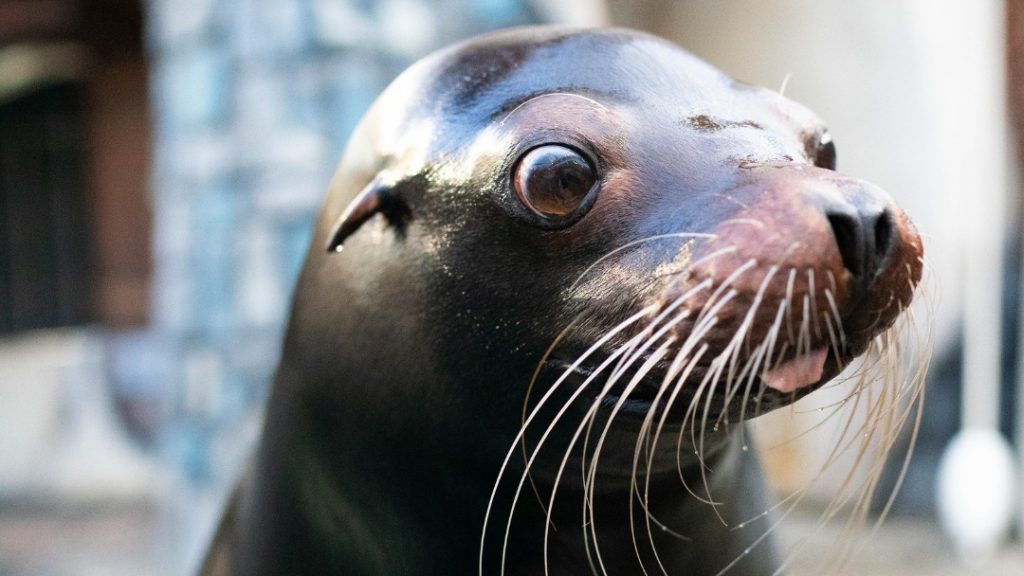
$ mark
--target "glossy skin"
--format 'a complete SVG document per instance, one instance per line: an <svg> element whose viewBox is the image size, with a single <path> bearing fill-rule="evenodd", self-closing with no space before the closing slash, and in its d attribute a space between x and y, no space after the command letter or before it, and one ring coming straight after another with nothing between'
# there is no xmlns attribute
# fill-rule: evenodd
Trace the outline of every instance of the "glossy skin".
<svg viewBox="0 0 1024 576"><path fill-rule="evenodd" d="M430 56L406 72L381 96L355 133L330 188L294 298L291 321L254 469L241 489L218 551L226 574L476 574L485 511L505 453L516 443L527 395L536 400L560 372L545 368L532 392L527 388L548 347L573 324L550 358L570 363L580 351L642 306L662 307L703 277L719 282L749 259L755 259L751 274L736 281L738 294L706 341L715 347L728 340L759 288L775 299L814 292L823 312L822 282L765 280L771 268L809 270L833 279L831 295L841 312L849 343L838 359L830 355L822 382L835 374L907 305L920 272L921 243L908 220L880 190L813 164L829 164L820 121L807 110L769 91L741 85L661 39L625 30L581 31L534 27L483 37ZM768 525L765 520L740 531L724 526L710 507L693 499L679 483L674 440L658 446L651 468L651 512L692 541L654 535L660 559L670 574L713 575L738 557L729 574L771 574L777 562L769 542L743 554ZM630 533L628 481L643 406L610 425L594 492L601 557L608 574L642 574ZM511 180L517 161L527 150L551 142L581 151L596 168L599 182L577 215L549 222L524 206ZM736 434L707 431L704 449L708 480L722 516L733 525L767 509L756 457L740 449ZM577 472L561 479L548 557L550 574L589 574L580 516L581 482ZM528 491L512 516L506 574L542 574L543 511ZM531 472L546 501L560 459L590 400L584 400L556 429ZM509 481L501 481L484 548L484 574L497 574L510 497L524 463L513 457ZM713 233L714 239L654 241L616 253L580 279L597 259L633 241L674 232ZM791 395L767 393L747 417L811 391L810 385ZM684 474L698 486L699 468L690 448L681 458ZM700 257L727 243L736 252L698 264ZM755 316L752 331L763 334L775 309ZM647 545L638 553L650 573L660 573ZM676 330L681 339L693 326L684 321ZM579 471L581 457L573 455L569 467ZM341 242L341 253L324 250ZM676 273L658 274L678 263Z"/></svg>

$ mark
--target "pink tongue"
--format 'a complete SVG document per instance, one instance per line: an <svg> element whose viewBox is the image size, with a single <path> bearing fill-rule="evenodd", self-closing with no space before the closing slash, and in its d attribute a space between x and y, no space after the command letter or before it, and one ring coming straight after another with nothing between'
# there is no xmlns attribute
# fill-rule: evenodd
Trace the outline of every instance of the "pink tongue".
<svg viewBox="0 0 1024 576"><path fill-rule="evenodd" d="M783 393L788 393L816 382L821 379L827 354L827 348L820 348L805 355L786 362L763 373L762 378L767 386Z"/></svg>

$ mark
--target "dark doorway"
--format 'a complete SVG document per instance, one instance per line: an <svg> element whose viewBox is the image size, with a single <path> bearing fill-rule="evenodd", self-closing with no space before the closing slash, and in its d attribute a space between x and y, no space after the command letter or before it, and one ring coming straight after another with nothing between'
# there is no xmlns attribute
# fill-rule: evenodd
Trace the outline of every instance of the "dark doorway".
<svg viewBox="0 0 1024 576"><path fill-rule="evenodd" d="M149 206L150 122L148 106L148 72L143 46L142 5L136 0L0 0L0 307L0 333L97 322L112 326L137 326L147 321L150 263L150 210Z"/></svg>

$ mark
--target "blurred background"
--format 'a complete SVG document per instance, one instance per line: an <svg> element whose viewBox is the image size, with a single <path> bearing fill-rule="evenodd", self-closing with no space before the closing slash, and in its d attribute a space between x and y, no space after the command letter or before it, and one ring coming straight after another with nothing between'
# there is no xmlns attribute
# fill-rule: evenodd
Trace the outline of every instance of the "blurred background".
<svg viewBox="0 0 1024 576"><path fill-rule="evenodd" d="M1024 137L1024 3L1008 0L872 0L855 3L768 0L0 0L0 576L121 574L175 576L193 572L225 499L259 432L261 405L273 374L292 287L310 237L311 221L351 129L382 88L410 62L450 42L492 29L531 23L632 26L669 38L743 81L775 88L808 105L831 125L841 170L877 183L897 198L923 231L932 277L916 324L935 349L917 449L888 522L853 556L852 574L1024 574L1024 481L1019 473L1024 447L1024 344L1022 330L1020 137ZM806 484L817 469L800 464L828 449L832 435L822 432L764 453L773 484L782 494ZM817 516L842 478L817 481L783 533L784 544L816 547ZM767 439L792 436L814 410L798 410L754 427ZM886 496L898 482L898 462L879 487ZM814 574L813 564L797 559L792 574Z"/></svg>

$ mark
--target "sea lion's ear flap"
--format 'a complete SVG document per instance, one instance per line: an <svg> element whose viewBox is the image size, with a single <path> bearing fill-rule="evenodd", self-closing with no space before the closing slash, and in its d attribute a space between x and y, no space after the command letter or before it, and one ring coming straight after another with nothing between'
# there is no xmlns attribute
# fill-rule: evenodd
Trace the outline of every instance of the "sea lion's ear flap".
<svg viewBox="0 0 1024 576"><path fill-rule="evenodd" d="M357 195L344 211L335 225L326 248L328 252L341 252L345 239L353 233L374 215L382 211L386 203L385 198L391 187L384 184L380 178L375 178Z"/></svg>

